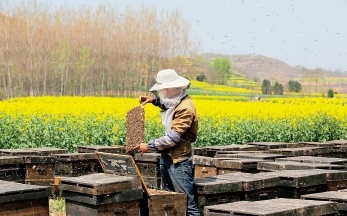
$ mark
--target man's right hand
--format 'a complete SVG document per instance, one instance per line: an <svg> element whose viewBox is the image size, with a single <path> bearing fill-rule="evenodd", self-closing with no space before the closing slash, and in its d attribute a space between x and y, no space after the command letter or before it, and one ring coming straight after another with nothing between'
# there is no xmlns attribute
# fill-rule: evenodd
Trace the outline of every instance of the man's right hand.
<svg viewBox="0 0 347 216"><path fill-rule="evenodd" d="M144 105L148 103L153 103L151 102L155 99L153 97L149 96L140 96L139 99L140 104Z"/></svg>

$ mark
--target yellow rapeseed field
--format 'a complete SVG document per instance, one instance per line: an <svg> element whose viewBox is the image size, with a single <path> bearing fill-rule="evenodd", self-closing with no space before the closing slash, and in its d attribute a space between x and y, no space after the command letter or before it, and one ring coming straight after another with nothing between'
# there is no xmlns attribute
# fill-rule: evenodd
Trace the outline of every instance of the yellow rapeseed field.
<svg viewBox="0 0 347 216"><path fill-rule="evenodd" d="M236 143L244 143L258 141L278 141L287 142L310 141L325 141L335 139L346 139L347 125L347 111L344 99L311 98L289 99L271 99L264 101L254 101L234 100L225 96L220 97L216 96L193 96L197 109L200 121L199 130L199 136L195 146L222 145ZM137 98L84 97L33 97L31 98L15 98L0 102L0 148L15 148L48 146L52 147L67 148L71 152L75 151L78 145L102 145L125 144L125 122L126 112L132 108L139 105ZM158 108L151 105L145 105L146 136L145 140L161 136L164 131L160 121Z"/></svg>

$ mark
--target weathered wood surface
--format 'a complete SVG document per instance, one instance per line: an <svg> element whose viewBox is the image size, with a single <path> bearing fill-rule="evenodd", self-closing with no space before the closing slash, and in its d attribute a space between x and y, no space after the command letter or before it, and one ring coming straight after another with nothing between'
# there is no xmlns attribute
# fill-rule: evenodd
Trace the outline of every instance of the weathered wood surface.
<svg viewBox="0 0 347 216"><path fill-rule="evenodd" d="M251 202L249 201L242 201L230 203L208 206L205 207L204 212L204 216L225 216L236 215L259 216L267 216L300 215L338 215L338 208L337 203L326 201L316 201L310 200L290 199L280 198L278 199L274 199L258 201Z"/></svg>
<svg viewBox="0 0 347 216"><path fill-rule="evenodd" d="M53 163L28 163L30 164L25 164L25 179L54 179L55 171L55 164Z"/></svg>
<svg viewBox="0 0 347 216"><path fill-rule="evenodd" d="M121 175L134 176L138 178L140 178L143 188L148 196L149 192L146 184L132 156L126 155L114 154L99 152L96 153L96 154L102 167L103 172L107 173L111 173Z"/></svg>
<svg viewBox="0 0 347 216"><path fill-rule="evenodd" d="M259 154L268 153L268 151L262 151L258 150L256 151L217 151L214 157L215 158L222 158L220 157L229 158L236 158L234 154L243 154L241 153L252 154L256 153Z"/></svg>
<svg viewBox="0 0 347 216"><path fill-rule="evenodd" d="M272 162L266 161L268 162L259 162L258 165L257 169L259 170L266 171L271 171L290 170L296 170L315 169L330 169L341 170L345 170L345 166L343 165L328 164L318 163L304 163L292 161L270 161Z"/></svg>
<svg viewBox="0 0 347 216"><path fill-rule="evenodd" d="M49 156L53 154L63 154L68 153L68 150L67 149L63 149L51 147L40 147L38 148L23 148L26 150L36 151L39 152L40 157L41 156Z"/></svg>
<svg viewBox="0 0 347 216"><path fill-rule="evenodd" d="M2 181L0 181L0 203L10 202L15 201L24 200L28 200L36 198L47 198L48 200L48 197L51 192L51 188L46 186L31 185L12 182Z"/></svg>
<svg viewBox="0 0 347 216"><path fill-rule="evenodd" d="M286 148L288 147L288 143L282 142L251 142L247 143L249 145L254 146L258 149L256 150L266 150L282 148Z"/></svg>
<svg viewBox="0 0 347 216"><path fill-rule="evenodd" d="M283 186L291 187L300 188L306 187L314 185L325 185L327 177L326 178L326 173L316 172L315 170L309 169L307 170L285 170L273 172L267 172L256 174L254 175L260 175L272 177L279 177L280 185Z"/></svg>
<svg viewBox="0 0 347 216"><path fill-rule="evenodd" d="M302 144L306 146L307 147L313 146L318 147L331 147L337 144L333 143L334 142L299 142L297 143Z"/></svg>
<svg viewBox="0 0 347 216"><path fill-rule="evenodd" d="M237 181L242 183L242 190L245 191L250 191L254 190L267 188L276 187L280 185L279 177L272 175L274 176L259 173L255 174L245 173L239 173L235 172L237 173L231 173L220 175L213 177L209 177L207 178L218 179L223 179L225 180L230 179L234 181Z"/></svg>
<svg viewBox="0 0 347 216"><path fill-rule="evenodd" d="M230 157L239 158L257 159L270 160L275 160L277 158L287 157L286 155L270 153L237 153L235 154L231 154Z"/></svg>
<svg viewBox="0 0 347 216"><path fill-rule="evenodd" d="M93 160L70 161L57 161L55 165L55 176L75 177L94 173L98 173L99 161L95 159L91 159Z"/></svg>
<svg viewBox="0 0 347 216"><path fill-rule="evenodd" d="M57 161L76 161L87 160L91 160L93 159L98 160L98 158L96 154L92 153L69 153L67 154L53 154Z"/></svg>
<svg viewBox="0 0 347 216"><path fill-rule="evenodd" d="M3 154L15 156L20 155L39 155L41 154L37 151L35 151L27 149L0 149L0 153L4 153Z"/></svg>
<svg viewBox="0 0 347 216"><path fill-rule="evenodd" d="M279 158L275 160L278 161L292 161L310 163L318 163L331 164L342 165L346 165L347 163L347 158L336 158L328 157L310 156L296 156L298 157L293 157Z"/></svg>
<svg viewBox="0 0 347 216"><path fill-rule="evenodd" d="M232 144L228 145L218 145L205 147L207 148L207 156L212 157L213 157L218 153L216 152L231 151L254 151L258 150L256 146L247 145Z"/></svg>
<svg viewBox="0 0 347 216"><path fill-rule="evenodd" d="M102 205L92 205L78 202L70 200L65 200L66 208L66 216L108 216L112 215L129 216L139 216L140 214L140 201L138 200L122 202L118 202Z"/></svg>
<svg viewBox="0 0 347 216"><path fill-rule="evenodd" d="M71 191L85 194L96 195L109 194L123 191L128 190L136 190L142 188L140 179L138 177L130 176L122 176L113 174L99 173L92 174L76 177L64 177L60 179L60 190L67 191Z"/></svg>
<svg viewBox="0 0 347 216"><path fill-rule="evenodd" d="M209 178L195 178L194 181L194 186L197 194L214 194L232 192L242 191L242 182L236 180L216 178L212 178L208 177Z"/></svg>
<svg viewBox="0 0 347 216"><path fill-rule="evenodd" d="M142 188L139 189L125 190L118 192L106 194L96 195L85 194L71 191L67 191L63 190L62 192L62 196L65 199L92 205L101 205L108 204L116 202L123 202L135 200L139 200L143 199L143 192Z"/></svg>
<svg viewBox="0 0 347 216"><path fill-rule="evenodd" d="M112 153L121 154L125 153L125 146L118 145L106 146L97 145L93 145L91 146L77 146L77 152L80 153L86 153L103 152Z"/></svg>
<svg viewBox="0 0 347 216"><path fill-rule="evenodd" d="M142 176L151 177L160 177L160 168L158 164L157 163L143 162L135 162Z"/></svg>
<svg viewBox="0 0 347 216"><path fill-rule="evenodd" d="M19 156L0 156L0 166L3 165L11 165L15 164L16 165L23 164L23 157Z"/></svg>
<svg viewBox="0 0 347 216"><path fill-rule="evenodd" d="M269 151L270 153L279 154L290 156L320 156L329 153L329 149L326 147L303 147L299 148L290 148L274 149L270 149Z"/></svg>
<svg viewBox="0 0 347 216"><path fill-rule="evenodd" d="M135 152L134 157L135 162L140 161L148 162L152 162L159 163L160 159L160 153L144 153L141 155L140 153L136 153Z"/></svg>
<svg viewBox="0 0 347 216"><path fill-rule="evenodd" d="M217 168L232 169L236 170L247 169L256 169L257 167L258 162L264 161L266 160L260 159L255 159L237 158L239 159L231 160L227 160L221 159L223 160L217 160L216 165Z"/></svg>
<svg viewBox="0 0 347 216"><path fill-rule="evenodd" d="M202 178L210 176L214 176L217 175L217 168L214 166L197 165L194 165L194 178Z"/></svg>
<svg viewBox="0 0 347 216"><path fill-rule="evenodd" d="M207 156L207 147L194 147L194 151L193 153L194 155Z"/></svg>
<svg viewBox="0 0 347 216"><path fill-rule="evenodd" d="M141 215L157 216L170 215L177 216L184 215L186 214L187 204L187 194L183 193L170 192L166 191L149 189L149 193L150 195L146 198L143 199L141 203Z"/></svg>
<svg viewBox="0 0 347 216"><path fill-rule="evenodd" d="M29 200L19 200L11 202L4 203L0 203L0 215L13 216L34 216L32 215L39 216L49 216L49 201L47 197L45 198L33 198Z"/></svg>

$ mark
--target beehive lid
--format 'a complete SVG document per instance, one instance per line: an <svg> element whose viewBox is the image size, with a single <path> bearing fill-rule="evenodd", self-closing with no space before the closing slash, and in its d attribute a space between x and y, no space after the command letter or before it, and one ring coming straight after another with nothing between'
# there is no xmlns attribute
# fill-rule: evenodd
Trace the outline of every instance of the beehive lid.
<svg viewBox="0 0 347 216"><path fill-rule="evenodd" d="M286 148L288 147L288 143L282 142L251 142L246 144L250 145L257 146L259 150L266 150L280 148Z"/></svg>
<svg viewBox="0 0 347 216"><path fill-rule="evenodd" d="M347 190L345 189L346 190L330 191L325 192L310 194L302 195L301 198L305 199L314 200L318 200L335 201L345 203L347 202Z"/></svg>
<svg viewBox="0 0 347 216"><path fill-rule="evenodd" d="M264 216L296 215L321 215L322 212L326 213L323 215L334 215L338 213L337 203L326 201L305 200L299 199L295 199L277 198L279 199L274 199L258 201L244 201L206 206L204 210L211 214L216 213L222 215L235 215Z"/></svg>
<svg viewBox="0 0 347 216"><path fill-rule="evenodd" d="M95 195L108 194L120 192L128 190L132 190L141 189L141 184L140 179L136 176L123 176L114 174L100 173L95 173L76 177L64 177L60 179L60 189L67 191L72 191L87 194Z"/></svg>
<svg viewBox="0 0 347 216"><path fill-rule="evenodd" d="M139 144L144 142L144 117L145 115L143 106L142 105L134 108L128 111L126 115L126 152L127 154L139 148Z"/></svg>
<svg viewBox="0 0 347 216"><path fill-rule="evenodd" d="M112 174L122 175L133 176L140 178L144 191L149 195L149 191L146 184L143 179L141 174L137 167L135 162L132 156L128 155L115 154L109 153L100 152L96 152L96 154L103 170L105 173Z"/></svg>
<svg viewBox="0 0 347 216"><path fill-rule="evenodd" d="M26 184L16 183L14 182L0 181L0 202L9 202L23 200L33 199L35 198L48 197L51 192L50 191L50 187L48 186L42 186Z"/></svg>
<svg viewBox="0 0 347 216"><path fill-rule="evenodd" d="M77 151L80 153L85 153L100 152L117 153L124 153L125 151L125 146L116 145L108 146L96 145L92 145L94 146L77 146Z"/></svg>

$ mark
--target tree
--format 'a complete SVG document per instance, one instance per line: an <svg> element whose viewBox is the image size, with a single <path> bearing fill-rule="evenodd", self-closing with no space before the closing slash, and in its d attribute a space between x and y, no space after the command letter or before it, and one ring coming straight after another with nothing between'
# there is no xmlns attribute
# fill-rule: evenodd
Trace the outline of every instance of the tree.
<svg viewBox="0 0 347 216"><path fill-rule="evenodd" d="M272 90L271 88L271 84L269 80L263 80L262 87L262 94L267 94L271 95Z"/></svg>
<svg viewBox="0 0 347 216"><path fill-rule="evenodd" d="M290 80L287 85L288 85L288 91L291 92L297 92L297 93L301 91L302 89L302 87L300 83L296 81Z"/></svg>
<svg viewBox="0 0 347 216"><path fill-rule="evenodd" d="M276 82L272 89L275 95L283 95L284 90L283 85L278 83L279 82Z"/></svg>
<svg viewBox="0 0 347 216"><path fill-rule="evenodd" d="M332 89L329 89L328 92L328 98L334 98L334 93Z"/></svg>
<svg viewBox="0 0 347 216"><path fill-rule="evenodd" d="M229 59L225 57L220 57L222 58L217 58L213 60L212 65L212 66L217 73L218 73L219 77L219 84L225 85L231 73L230 68L231 70L231 64Z"/></svg>
<svg viewBox="0 0 347 216"><path fill-rule="evenodd" d="M203 74L199 74L196 78L197 81L204 82L202 81L206 80L206 76Z"/></svg>

